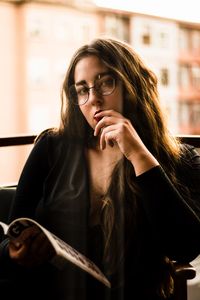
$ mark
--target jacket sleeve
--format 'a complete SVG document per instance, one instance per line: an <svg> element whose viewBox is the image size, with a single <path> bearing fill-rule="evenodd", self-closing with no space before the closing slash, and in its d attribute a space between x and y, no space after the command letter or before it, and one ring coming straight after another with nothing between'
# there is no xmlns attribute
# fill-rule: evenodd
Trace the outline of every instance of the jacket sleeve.
<svg viewBox="0 0 200 300"><path fill-rule="evenodd" d="M30 153L21 173L17 187L15 198L10 217L9 223L14 219L20 217L26 216L27 217L34 218L35 213L35 209L38 203L42 196L43 192L43 188L45 179L48 174L50 168L51 162L51 156L52 148L54 148L54 144L57 144L57 140L50 135L47 131L40 135L33 148ZM18 272L24 272L25 268L20 266L11 259L10 258L8 252L8 247L9 239L5 237L0 243L0 279L2 275L3 278L12 274L21 274Z"/></svg>
<svg viewBox="0 0 200 300"><path fill-rule="evenodd" d="M48 132L37 141L29 155L29 156L22 170L17 187L14 201L13 206L10 217L10 223L13 219L24 216L34 218L35 210L39 200L41 199L43 191L43 186L44 182L49 170L49 162L48 158L49 154L49 137Z"/></svg>
<svg viewBox="0 0 200 300"><path fill-rule="evenodd" d="M200 157L197 151L191 148L189 158L187 158L187 170L183 167L180 166L178 171L181 175L180 182L184 187L185 193L175 187L161 166L155 167L137 177L137 181L142 194L142 206L143 208L153 235L163 253L172 259L182 261L192 261L200 252Z"/></svg>

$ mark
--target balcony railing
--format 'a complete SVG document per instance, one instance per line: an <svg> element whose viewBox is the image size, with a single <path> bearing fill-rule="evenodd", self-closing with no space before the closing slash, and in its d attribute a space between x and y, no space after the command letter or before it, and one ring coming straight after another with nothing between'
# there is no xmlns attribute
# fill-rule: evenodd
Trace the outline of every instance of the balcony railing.
<svg viewBox="0 0 200 300"><path fill-rule="evenodd" d="M37 135L31 134L33 135L24 135L14 136L4 137L0 137L0 148L13 146L17 146L17 151L18 147L18 146L27 145L33 145ZM199 153L200 153L200 135L179 135L178 137L184 142L192 145L198 149ZM9 186L16 185L17 180L19 180L15 178L17 174L14 175L9 173L10 174L6 177L5 173L3 178L2 176L0 180L4 180L0 183L0 186ZM26 154L23 159L22 166L25 161L27 156ZM18 174L17 177L18 178L19 174L18 173L18 168L15 172ZM13 167L12 168L12 172L14 172ZM5 148L4 151L8 151ZM14 179L9 180L11 179L9 178L14 178ZM13 150L15 153L15 148ZM8 158L8 162L9 164L9 160ZM29 149L28 152L26 153L29 153ZM9 179L6 178L8 177Z"/></svg>
<svg viewBox="0 0 200 300"><path fill-rule="evenodd" d="M24 135L22 136L16 136L4 137L0 137L0 147L11 146L17 146L24 145L33 144L36 137L36 135ZM184 142L192 145L196 147L196 148L200 148L200 135L178 135L179 138Z"/></svg>
<svg viewBox="0 0 200 300"><path fill-rule="evenodd" d="M24 145L33 144L36 137L36 135L24 135L22 136L16 136L4 137L0 137L0 147L9 146L15 146Z"/></svg>

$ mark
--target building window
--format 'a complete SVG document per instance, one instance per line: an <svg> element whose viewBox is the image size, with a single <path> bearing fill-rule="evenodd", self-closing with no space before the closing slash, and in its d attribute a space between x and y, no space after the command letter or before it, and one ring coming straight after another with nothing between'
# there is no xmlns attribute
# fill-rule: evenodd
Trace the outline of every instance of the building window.
<svg viewBox="0 0 200 300"><path fill-rule="evenodd" d="M64 42L69 39L71 39L70 30L67 29L70 28L70 22L68 22L68 20L64 18L55 18L55 21L53 25L54 34L55 38L59 41Z"/></svg>
<svg viewBox="0 0 200 300"><path fill-rule="evenodd" d="M192 123L196 128L200 128L200 103L194 103L192 107Z"/></svg>
<svg viewBox="0 0 200 300"><path fill-rule="evenodd" d="M199 130L200 126L200 103L196 103L188 101L184 101L186 102L180 102L179 105L178 116L179 114L179 124L181 128L184 128L191 132L192 134L195 130L196 132Z"/></svg>
<svg viewBox="0 0 200 300"><path fill-rule="evenodd" d="M199 49L200 51L200 30L194 30L192 33L192 48L193 50L197 50Z"/></svg>
<svg viewBox="0 0 200 300"><path fill-rule="evenodd" d="M194 66L191 67L192 85L193 87L199 89L200 91L200 66L198 65Z"/></svg>
<svg viewBox="0 0 200 300"><path fill-rule="evenodd" d="M28 80L31 88L42 88L46 85L48 76L48 61L46 58L34 57L35 58L30 58L28 62L28 71L27 69L28 75Z"/></svg>
<svg viewBox="0 0 200 300"><path fill-rule="evenodd" d="M142 37L141 35L142 44L145 45L150 45L151 43L151 29L149 25L145 25L143 28Z"/></svg>
<svg viewBox="0 0 200 300"><path fill-rule="evenodd" d="M168 34L165 32L160 32L159 35L158 39L159 45L161 48L167 48L169 43L168 40Z"/></svg>
<svg viewBox="0 0 200 300"><path fill-rule="evenodd" d="M185 126L184 127L189 125L190 118L189 113L190 110L188 102L180 102L179 105L178 115L179 117L179 123L180 127L181 127Z"/></svg>
<svg viewBox="0 0 200 300"><path fill-rule="evenodd" d="M106 15L105 18L105 32L106 34L122 40L128 42L130 41L130 21L129 17L124 16L112 15Z"/></svg>
<svg viewBox="0 0 200 300"><path fill-rule="evenodd" d="M35 40L42 40L46 38L48 34L48 26L45 22L45 20L41 17L43 16L37 15L31 15L28 17L27 15L27 34L30 39Z"/></svg>
<svg viewBox="0 0 200 300"><path fill-rule="evenodd" d="M190 30L182 28L180 29L179 38L179 46L181 50L189 50L190 48Z"/></svg>
<svg viewBox="0 0 200 300"><path fill-rule="evenodd" d="M169 70L166 68L162 68L160 71L160 81L161 85L166 86L170 85L169 84Z"/></svg>
<svg viewBox="0 0 200 300"><path fill-rule="evenodd" d="M181 65L179 68L178 76L178 80L180 87L189 87L191 85L190 82L190 69L189 65Z"/></svg>
<svg viewBox="0 0 200 300"><path fill-rule="evenodd" d="M80 27L82 34L83 42L87 42L91 37L91 24L87 23L83 23L85 24L82 24L81 29Z"/></svg>

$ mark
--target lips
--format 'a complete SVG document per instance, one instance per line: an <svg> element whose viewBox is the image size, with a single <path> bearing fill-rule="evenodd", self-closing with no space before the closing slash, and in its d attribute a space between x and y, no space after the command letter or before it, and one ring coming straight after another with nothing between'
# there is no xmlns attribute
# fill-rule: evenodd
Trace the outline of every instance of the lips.
<svg viewBox="0 0 200 300"><path fill-rule="evenodd" d="M95 122L99 122L103 117L98 117L95 115L99 113L103 110L99 110L97 111L96 111L93 118L97 121Z"/></svg>

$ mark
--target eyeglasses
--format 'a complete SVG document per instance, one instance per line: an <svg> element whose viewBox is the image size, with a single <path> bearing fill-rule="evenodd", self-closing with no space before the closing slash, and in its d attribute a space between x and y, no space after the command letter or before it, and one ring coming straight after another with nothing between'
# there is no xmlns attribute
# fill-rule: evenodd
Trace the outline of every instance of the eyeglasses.
<svg viewBox="0 0 200 300"><path fill-rule="evenodd" d="M89 87L85 84L75 84L69 87L69 96L70 100L74 103L79 106L83 105L87 102L89 98L89 94L91 89L94 89L95 93L100 96L107 96L111 94L112 94L115 89L116 85L116 81L114 77L110 74L106 74L99 78L98 78L94 81L94 85L91 87Z"/></svg>

